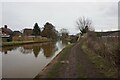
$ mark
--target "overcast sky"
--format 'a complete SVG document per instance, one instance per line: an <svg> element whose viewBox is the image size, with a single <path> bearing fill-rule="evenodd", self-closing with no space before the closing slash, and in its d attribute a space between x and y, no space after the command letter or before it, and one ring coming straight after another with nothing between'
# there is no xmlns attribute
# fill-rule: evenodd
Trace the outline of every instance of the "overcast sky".
<svg viewBox="0 0 120 80"><path fill-rule="evenodd" d="M64 28L68 29L71 34L75 34L79 32L77 28L75 27L76 23L75 23L78 18L82 16L88 17L88 18L92 20L93 24L94 27L96 31L99 31L114 30L118 29L118 3L116 2L5 2L3 3L2 4L2 27L5 23L6 24L13 30L21 30L25 28L33 28L34 23L38 23L40 27L43 27L46 22L50 22L51 23L55 26L58 31L62 28Z"/></svg>

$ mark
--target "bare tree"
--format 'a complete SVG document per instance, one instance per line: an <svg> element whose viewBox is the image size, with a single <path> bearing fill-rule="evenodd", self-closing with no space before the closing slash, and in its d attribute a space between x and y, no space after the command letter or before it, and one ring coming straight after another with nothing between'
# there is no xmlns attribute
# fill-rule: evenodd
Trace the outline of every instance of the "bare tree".
<svg viewBox="0 0 120 80"><path fill-rule="evenodd" d="M78 40L80 39L80 34L81 36L85 33L86 33L92 29L92 21L90 19L86 18L83 16L84 17L80 17L76 22L77 28L79 29L80 33Z"/></svg>
<svg viewBox="0 0 120 80"><path fill-rule="evenodd" d="M69 33L68 29L64 28L62 28L61 30L60 28L60 33Z"/></svg>
<svg viewBox="0 0 120 80"><path fill-rule="evenodd" d="M60 30L61 36L62 34L62 39L64 39L68 37L69 33L69 31L67 29L63 28Z"/></svg>

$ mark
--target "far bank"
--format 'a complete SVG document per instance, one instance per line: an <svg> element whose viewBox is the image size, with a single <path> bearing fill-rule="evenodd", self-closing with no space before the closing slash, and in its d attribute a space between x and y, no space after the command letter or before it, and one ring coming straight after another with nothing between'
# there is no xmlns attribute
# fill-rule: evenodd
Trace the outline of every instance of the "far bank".
<svg viewBox="0 0 120 80"><path fill-rule="evenodd" d="M0 46L3 46L1 47L6 46L10 46L21 45L26 44L39 43L48 42L53 41L51 39L48 39L44 40L37 40L25 41L18 41L6 42L2 42L2 44Z"/></svg>

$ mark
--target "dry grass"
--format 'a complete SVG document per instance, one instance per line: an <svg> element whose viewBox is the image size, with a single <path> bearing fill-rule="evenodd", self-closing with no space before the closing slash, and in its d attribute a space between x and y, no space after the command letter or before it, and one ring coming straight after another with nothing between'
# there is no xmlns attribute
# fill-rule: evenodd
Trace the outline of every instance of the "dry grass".
<svg viewBox="0 0 120 80"><path fill-rule="evenodd" d="M118 59L120 56L119 54L120 50L119 48L120 46L119 44L120 38L116 37L99 37L91 36L93 37L89 36L86 38L86 43L88 47L95 51L95 53L99 55L109 62L114 66L112 67L117 67L118 63L119 65Z"/></svg>
<svg viewBox="0 0 120 80"><path fill-rule="evenodd" d="M98 67L99 68L101 69L99 70L109 77L111 76L112 77L115 75L113 74L117 74L119 73L120 59L120 52L119 54L120 50L120 46L119 41L120 43L120 38L118 37L97 37L96 38L95 33L91 33L93 34L88 34L87 37L83 38L82 41L83 39L83 44L86 45L86 46L89 51L93 51L91 52L87 52L93 62L95 62L95 63ZM102 69L100 65L101 65L101 64L105 66L102 66ZM119 71L116 71L117 70Z"/></svg>

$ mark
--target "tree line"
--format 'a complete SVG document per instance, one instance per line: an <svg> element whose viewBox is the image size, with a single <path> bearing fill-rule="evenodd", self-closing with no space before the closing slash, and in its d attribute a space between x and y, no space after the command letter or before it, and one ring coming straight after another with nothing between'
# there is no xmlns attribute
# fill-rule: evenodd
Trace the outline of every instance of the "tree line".
<svg viewBox="0 0 120 80"><path fill-rule="evenodd" d="M55 28L55 26L48 22L44 25L42 32L41 30L38 24L39 23L36 23L34 24L33 33L34 36L39 36L46 37L52 39L57 39L58 35L58 32Z"/></svg>
<svg viewBox="0 0 120 80"><path fill-rule="evenodd" d="M60 30L60 34L55 28L55 26L48 22L44 25L42 32L41 30L38 24L39 23L35 23L33 30L33 35L36 36L40 36L49 38L53 39L57 39L60 35L62 39L64 39L68 37L69 35L69 31L67 29L63 28ZM82 17L81 17L76 21L76 25L80 32L79 34L79 38L77 39L80 39L80 36L83 36L83 34L87 33L87 32L92 30L92 21L90 19L86 18L84 16Z"/></svg>

